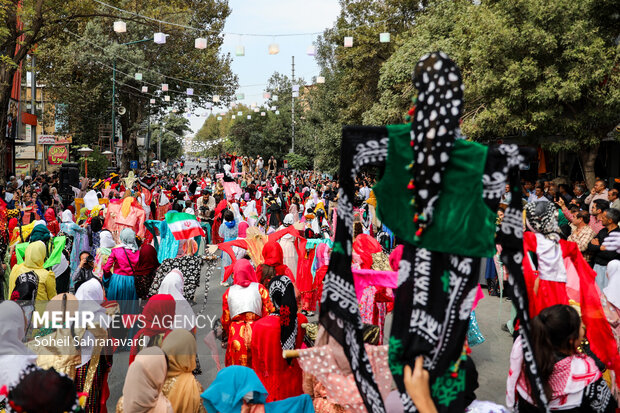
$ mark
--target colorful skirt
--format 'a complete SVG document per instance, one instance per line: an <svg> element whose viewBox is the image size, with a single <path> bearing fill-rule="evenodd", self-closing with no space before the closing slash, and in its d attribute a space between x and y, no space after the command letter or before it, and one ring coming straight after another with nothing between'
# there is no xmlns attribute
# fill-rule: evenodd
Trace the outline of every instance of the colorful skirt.
<svg viewBox="0 0 620 413"><path fill-rule="evenodd" d="M117 301L120 307L121 314L138 314L140 310L135 284L134 277L112 273L109 278L103 277L103 281L106 292L106 296L108 300Z"/></svg>

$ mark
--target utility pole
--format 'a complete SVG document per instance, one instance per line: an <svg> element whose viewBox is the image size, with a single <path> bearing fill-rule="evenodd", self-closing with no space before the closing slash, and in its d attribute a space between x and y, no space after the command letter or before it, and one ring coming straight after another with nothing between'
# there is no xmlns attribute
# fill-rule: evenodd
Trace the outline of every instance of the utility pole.
<svg viewBox="0 0 620 413"><path fill-rule="evenodd" d="M115 130L116 132L115 117L116 109L115 98L116 90L115 92L116 74L116 59L114 59L113 62L112 93L112 125L111 146L110 150L114 153L114 159L116 159L116 154L114 149L115 141Z"/></svg>
<svg viewBox="0 0 620 413"><path fill-rule="evenodd" d="M294 92L292 92L292 104L291 111L292 121L291 125L292 131L292 142L291 153L294 153L295 147L295 101ZM292 86L294 85L295 79L295 69L294 56L292 56Z"/></svg>
<svg viewBox="0 0 620 413"><path fill-rule="evenodd" d="M161 157L161 143L163 138L164 132L164 128L163 123L160 130L160 136L158 142L158 146L157 151L158 155L158 159L161 165L162 160Z"/></svg>

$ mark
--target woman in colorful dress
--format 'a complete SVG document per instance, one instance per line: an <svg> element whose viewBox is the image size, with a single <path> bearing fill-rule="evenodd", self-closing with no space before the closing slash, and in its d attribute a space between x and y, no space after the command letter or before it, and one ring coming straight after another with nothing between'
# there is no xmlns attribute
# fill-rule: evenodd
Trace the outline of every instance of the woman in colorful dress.
<svg viewBox="0 0 620 413"><path fill-rule="evenodd" d="M225 365L239 365L252 367L251 349L252 335L252 326L254 322L274 311L267 289L257 281L255 272L250 262L244 258L236 262L233 268L233 285L227 289L222 298L223 313L221 319L224 336L223 342L227 342L225 361Z"/></svg>
<svg viewBox="0 0 620 413"><path fill-rule="evenodd" d="M138 297L136 291L134 276L134 272L137 266L139 258L139 252L134 231L128 228L121 230L120 239L121 243L116 248L112 249L108 259L103 267L103 278L102 278L108 299L118 301L120 305L121 314L135 314L139 312Z"/></svg>
<svg viewBox="0 0 620 413"><path fill-rule="evenodd" d="M300 395L303 393L302 383L303 379L303 373L297 360L284 359L281 351L300 348L304 337L304 331L300 325L308 321L306 317L298 312L297 299L292 281L287 276L274 276L269 282L268 287L269 295L276 310L270 315L262 318L254 323L252 339L252 367L267 390L269 395L267 402L280 400Z"/></svg>
<svg viewBox="0 0 620 413"><path fill-rule="evenodd" d="M585 338L585 327L577 311L569 305L558 304L543 309L531 322L531 340L540 378L551 411L592 412L611 413L616 411L617 404L595 361L589 356L580 352L579 348ZM510 357L510 369L507 384L506 403L508 408L527 413L540 411L535 406L530 383L526 376L524 365L524 354L520 336L514 343Z"/></svg>

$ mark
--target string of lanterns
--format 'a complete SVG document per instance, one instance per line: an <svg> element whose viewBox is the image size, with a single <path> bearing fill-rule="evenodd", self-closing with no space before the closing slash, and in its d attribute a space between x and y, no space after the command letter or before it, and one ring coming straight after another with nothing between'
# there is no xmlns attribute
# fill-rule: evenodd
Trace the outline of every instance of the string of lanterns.
<svg viewBox="0 0 620 413"><path fill-rule="evenodd" d="M202 29L157 19L119 8L105 3L99 0L94 0L95 2L118 11L149 20L161 24L180 27L198 32L206 32L215 34L232 35L236 35L241 39L242 36L256 37L272 37L274 41L268 45L268 55L278 55L280 51L279 45L274 39L278 37L291 36L305 36L322 34L322 32L279 34L236 33ZM119 20L113 23L115 33L123 33L127 32L127 27L125 21ZM197 37L193 46L197 49L206 49L208 45L207 39L203 37ZM154 33L154 42L158 44L165 44L167 34L160 32ZM391 43L391 34L388 32L380 32L379 37L379 43ZM351 48L354 44L354 37L351 35L344 37L343 44L344 48ZM235 55L239 57L245 56L245 46L239 44L235 49ZM315 45L309 45L306 50L307 56L315 56L317 50ZM383 24L397 16L380 21L367 24L367 26L373 26Z"/></svg>

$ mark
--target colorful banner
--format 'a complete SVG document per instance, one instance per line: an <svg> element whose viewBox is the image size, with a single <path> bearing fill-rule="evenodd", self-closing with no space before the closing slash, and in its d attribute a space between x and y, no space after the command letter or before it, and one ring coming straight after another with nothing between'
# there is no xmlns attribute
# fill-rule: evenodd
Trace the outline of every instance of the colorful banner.
<svg viewBox="0 0 620 413"><path fill-rule="evenodd" d="M48 160L49 164L53 165L57 165L61 164L68 159L69 152L66 146L62 145L56 145L50 147L48 153Z"/></svg>

